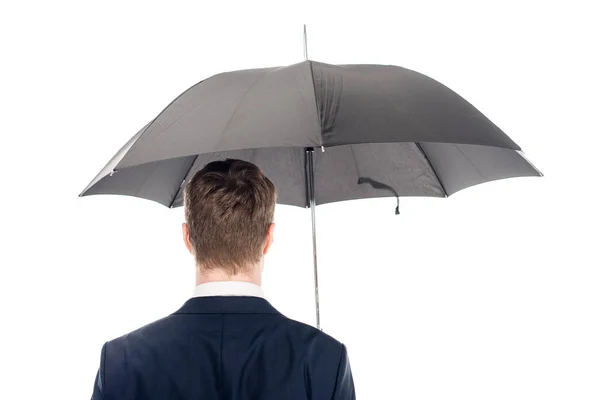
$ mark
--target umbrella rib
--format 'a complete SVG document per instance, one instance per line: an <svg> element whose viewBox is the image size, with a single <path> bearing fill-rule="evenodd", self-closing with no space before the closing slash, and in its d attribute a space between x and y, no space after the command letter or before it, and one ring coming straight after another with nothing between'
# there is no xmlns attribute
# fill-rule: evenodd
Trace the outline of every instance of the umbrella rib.
<svg viewBox="0 0 600 400"><path fill-rule="evenodd" d="M194 157L189 169L187 171L182 182L183 183L187 178L194 166L199 156L199 154ZM182 185L180 185L173 198L169 205L169 208L173 208L173 206L178 196L182 189Z"/></svg>
<svg viewBox="0 0 600 400"><path fill-rule="evenodd" d="M425 160L431 169L440 185L445 197L449 197L443 183L440 178L437 172L433 166L427 155L419 142L415 142L416 147L417 147L423 156Z"/></svg>
<svg viewBox="0 0 600 400"><path fill-rule="evenodd" d="M215 147L215 148L219 148L223 140L223 136L226 134L229 127L233 119L237 113L240 105L248 95L255 87L258 83L264 80L265 78L271 71L268 71L261 75L256 78L252 83L246 90L237 103L221 132L221 135Z"/></svg>
<svg viewBox="0 0 600 400"><path fill-rule="evenodd" d="M116 165L117 166L126 156L130 154L135 145L150 128L175 102L181 98L190 91L197 86L203 83L206 80L202 80L189 88L183 92L169 103L155 118L151 120L143 130L139 136L132 145L125 153Z"/></svg>
<svg viewBox="0 0 600 400"><path fill-rule="evenodd" d="M308 61L313 89L314 99L315 105L319 128L320 144L322 147L323 143L323 123L319 106L317 99L317 93L316 84L314 76L313 66L312 61Z"/></svg>

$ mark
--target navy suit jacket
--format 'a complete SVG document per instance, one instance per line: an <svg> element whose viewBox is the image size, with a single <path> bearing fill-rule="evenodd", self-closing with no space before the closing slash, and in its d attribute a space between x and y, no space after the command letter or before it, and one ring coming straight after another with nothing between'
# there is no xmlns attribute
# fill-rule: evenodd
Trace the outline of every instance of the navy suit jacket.
<svg viewBox="0 0 600 400"><path fill-rule="evenodd" d="M355 399L354 385L346 349L343 344L314 328L285 317L261 297L198 297L190 299L174 314L104 344L101 353L101 360L92 396L93 400L169 399L174 400L344 400Z"/></svg>

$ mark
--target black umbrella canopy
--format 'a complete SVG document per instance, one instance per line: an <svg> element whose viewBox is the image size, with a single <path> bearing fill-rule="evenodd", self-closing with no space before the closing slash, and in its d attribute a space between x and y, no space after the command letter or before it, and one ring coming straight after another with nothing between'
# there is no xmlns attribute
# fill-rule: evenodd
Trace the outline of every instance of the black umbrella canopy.
<svg viewBox="0 0 600 400"><path fill-rule="evenodd" d="M417 72L394 66L372 65L353 65L335 66L310 60L286 67L246 70L218 74L195 85L178 97L124 146L80 195L121 194L149 199L171 207L182 206L182 190L186 181L208 162L226 158L240 158L258 165L277 185L280 204L308 206L308 149L314 166L314 195L316 204L355 199L391 196L422 196L445 197L469 186L503 178L542 175L523 155L518 145L472 105L444 85Z"/></svg>
<svg viewBox="0 0 600 400"><path fill-rule="evenodd" d="M315 288L316 326L320 328L315 205L353 199L393 196L422 196L445 197L472 185L503 178L542 175L522 156L519 146L474 107L447 87L419 73L395 66L367 65L334 66L307 60L287 67L247 70L219 74L196 84L177 98L127 143L109 162L81 194L121 194L149 199L171 207L182 206L185 183L208 162L228 158L242 159L257 164L278 188L278 203L311 208Z"/></svg>

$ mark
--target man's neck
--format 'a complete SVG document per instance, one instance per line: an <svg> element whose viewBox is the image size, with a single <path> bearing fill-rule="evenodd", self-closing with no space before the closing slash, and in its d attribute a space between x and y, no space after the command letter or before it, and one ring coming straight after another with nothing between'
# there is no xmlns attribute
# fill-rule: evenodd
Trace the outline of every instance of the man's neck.
<svg viewBox="0 0 600 400"><path fill-rule="evenodd" d="M262 281L260 273L252 274L242 274L230 275L224 271L219 269L209 270L201 270L200 268L196 268L196 285L200 285L205 283L214 282L232 281L253 283L259 286L261 286Z"/></svg>

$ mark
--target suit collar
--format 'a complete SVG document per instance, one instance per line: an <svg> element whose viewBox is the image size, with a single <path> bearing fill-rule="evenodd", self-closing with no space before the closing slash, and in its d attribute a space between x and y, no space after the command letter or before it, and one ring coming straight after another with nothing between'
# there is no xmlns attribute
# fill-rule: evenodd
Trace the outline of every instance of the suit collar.
<svg viewBox="0 0 600 400"><path fill-rule="evenodd" d="M185 302L183 306L173 314L280 314L267 300L258 297L242 296L212 296L208 297L194 297Z"/></svg>

